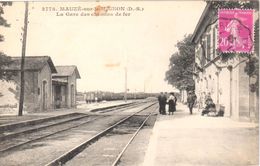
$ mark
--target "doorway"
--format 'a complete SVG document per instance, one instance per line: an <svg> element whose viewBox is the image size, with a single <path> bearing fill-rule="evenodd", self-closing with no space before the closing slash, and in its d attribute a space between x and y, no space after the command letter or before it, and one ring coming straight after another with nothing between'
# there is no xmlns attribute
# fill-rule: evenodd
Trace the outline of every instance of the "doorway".
<svg viewBox="0 0 260 166"><path fill-rule="evenodd" d="M56 85L55 88L55 108L61 108L62 97L61 94L61 86Z"/></svg>
<svg viewBox="0 0 260 166"><path fill-rule="evenodd" d="M74 85L71 85L71 107L74 107L75 99L75 94Z"/></svg>

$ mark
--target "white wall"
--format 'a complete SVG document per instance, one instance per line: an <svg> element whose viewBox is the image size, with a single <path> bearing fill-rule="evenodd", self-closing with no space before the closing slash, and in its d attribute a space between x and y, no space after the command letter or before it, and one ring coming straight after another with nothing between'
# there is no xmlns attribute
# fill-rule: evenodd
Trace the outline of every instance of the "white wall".
<svg viewBox="0 0 260 166"><path fill-rule="evenodd" d="M76 91L77 87L76 80L76 74L74 70L74 72L71 77L70 75L68 78L68 85L67 89L68 88L67 90L68 94L67 103L68 107L75 107L76 105ZM71 96L71 93L72 95L71 91L71 85L74 85L74 92L73 94L75 95ZM73 102L74 101L72 105L71 106L71 101L73 98Z"/></svg>
<svg viewBox="0 0 260 166"><path fill-rule="evenodd" d="M43 68L39 73L38 78L38 86L40 89L40 95L38 95L38 101L40 104L40 110L44 109L43 108L42 106L43 102L42 104L43 98L42 98L43 96L43 81L45 80L47 83L47 109L51 109L53 108L52 97L53 99L52 94L52 79L51 70L49 66L49 65L46 64Z"/></svg>

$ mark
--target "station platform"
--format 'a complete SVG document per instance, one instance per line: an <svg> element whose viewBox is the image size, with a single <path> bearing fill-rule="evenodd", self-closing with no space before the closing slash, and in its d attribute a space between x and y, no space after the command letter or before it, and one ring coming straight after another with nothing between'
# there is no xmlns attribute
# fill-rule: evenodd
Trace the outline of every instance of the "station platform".
<svg viewBox="0 0 260 166"><path fill-rule="evenodd" d="M259 142L258 144L259 136L259 129L258 124L254 123L235 121L227 117L213 117L201 116L199 112L195 109L192 115L189 114L188 107L180 103L177 103L177 111L172 115L158 115L150 139L144 160L142 165L147 166L214 166L218 165L233 166L241 165L246 166L259 166Z"/></svg>
<svg viewBox="0 0 260 166"><path fill-rule="evenodd" d="M117 101L111 101L95 103L85 104L87 103L83 102L78 105L77 104L77 108L73 108L69 109L67 108L55 109L42 112L26 113L22 115L24 116L17 116L18 111L18 109L16 114L0 114L0 126L12 124L19 123L26 121L32 121L38 119L48 118L56 116L64 116L68 114L77 113L86 113L91 111L91 110L103 108L120 105L125 104L129 104L135 101L133 100L129 100L126 102L123 100L119 100Z"/></svg>

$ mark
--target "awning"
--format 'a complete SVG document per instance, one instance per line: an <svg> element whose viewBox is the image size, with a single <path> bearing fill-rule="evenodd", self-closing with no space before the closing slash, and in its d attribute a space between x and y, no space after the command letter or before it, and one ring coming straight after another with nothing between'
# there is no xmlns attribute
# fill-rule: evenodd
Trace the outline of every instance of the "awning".
<svg viewBox="0 0 260 166"><path fill-rule="evenodd" d="M67 79L57 78L53 78L52 80L52 84L59 85L67 85L68 83Z"/></svg>

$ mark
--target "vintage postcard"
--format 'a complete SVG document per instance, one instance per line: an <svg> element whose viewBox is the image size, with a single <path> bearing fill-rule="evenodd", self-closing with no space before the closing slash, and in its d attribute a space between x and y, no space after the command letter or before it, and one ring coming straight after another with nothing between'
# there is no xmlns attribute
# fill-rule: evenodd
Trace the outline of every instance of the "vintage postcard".
<svg viewBox="0 0 260 166"><path fill-rule="evenodd" d="M68 165L79 166L106 165L184 166L259 166L259 0L241 0L165 0L115 1L109 0L87 1L0 1L0 166L49 166Z"/></svg>

